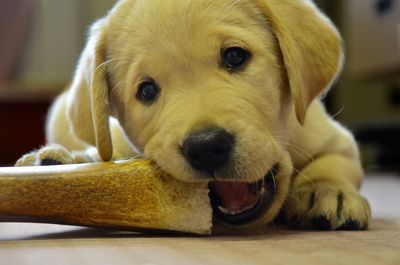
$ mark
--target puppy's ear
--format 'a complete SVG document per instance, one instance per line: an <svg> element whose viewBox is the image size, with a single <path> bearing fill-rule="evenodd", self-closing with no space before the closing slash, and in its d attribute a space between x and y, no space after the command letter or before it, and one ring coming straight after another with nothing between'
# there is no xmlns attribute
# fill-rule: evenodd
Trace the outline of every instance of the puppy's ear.
<svg viewBox="0 0 400 265"><path fill-rule="evenodd" d="M107 25L105 20L100 20L93 25L90 32L90 37L81 57L69 95L67 108L73 131L83 141L97 147L98 152L103 161L111 160L113 150L109 125L109 115L110 117L108 94L108 83L105 64L106 50L105 33Z"/></svg>
<svg viewBox="0 0 400 265"><path fill-rule="evenodd" d="M312 1L306 0L255 0L267 18L278 40L282 54L287 74L291 92L294 101L297 119L300 123L304 124L307 110L312 101L322 93L326 89L328 89L341 70L343 58L340 36L333 24L319 11Z"/></svg>

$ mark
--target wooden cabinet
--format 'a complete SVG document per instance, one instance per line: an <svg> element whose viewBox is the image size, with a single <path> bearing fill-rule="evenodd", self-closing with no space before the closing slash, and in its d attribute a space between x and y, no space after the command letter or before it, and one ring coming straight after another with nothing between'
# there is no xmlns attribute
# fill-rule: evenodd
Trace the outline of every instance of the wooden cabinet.
<svg viewBox="0 0 400 265"><path fill-rule="evenodd" d="M0 165L11 165L23 154L44 144L44 127L47 110L53 97L61 91L72 78L75 67L86 38L86 32L90 24L96 19L105 15L107 10L114 6L115 0L84 0L53 0L49 1L37 0L22 0L18 1L10 0L0 1L0 56L3 60L0 64L0 123L2 127L0 131ZM17 87L8 83L24 84Z"/></svg>
<svg viewBox="0 0 400 265"><path fill-rule="evenodd" d="M333 93L334 111L340 111L339 120L352 127L372 123L383 122L388 123L400 121L400 68L400 1L394 0L340 0L336 6L336 21L344 37L346 54L346 60L344 73Z"/></svg>
<svg viewBox="0 0 400 265"><path fill-rule="evenodd" d="M52 100L55 95L41 92L41 89L31 90L28 92L24 89L18 89L13 86L7 85L0 85L0 166L13 165L17 159L27 152L39 147L45 143L45 136L44 129L47 112Z"/></svg>
<svg viewBox="0 0 400 265"><path fill-rule="evenodd" d="M400 1L394 0L352 0L350 1L344 1L343 6L344 10L343 27L348 50L347 63L349 73L353 76L360 77L366 77L391 74L400 73Z"/></svg>

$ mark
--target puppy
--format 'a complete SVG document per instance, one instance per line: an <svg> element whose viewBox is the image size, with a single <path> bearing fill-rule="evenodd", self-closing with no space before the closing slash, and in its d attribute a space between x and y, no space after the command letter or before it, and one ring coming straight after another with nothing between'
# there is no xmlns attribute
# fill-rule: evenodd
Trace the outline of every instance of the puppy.
<svg viewBox="0 0 400 265"><path fill-rule="evenodd" d="M71 87L56 100L49 114L47 128L48 146L24 156L16 165L39 165L105 161L141 155L153 160L165 171L184 181L210 180L211 200L216 218L224 226L245 230L260 227L274 220L279 212L283 212L289 222L301 228L312 229L366 229L370 219L370 209L368 203L358 192L363 173L356 144L351 134L328 116L319 99L337 78L342 67L343 57L340 35L330 21L308 0L120 0L107 16L93 25L87 45L82 55Z"/></svg>

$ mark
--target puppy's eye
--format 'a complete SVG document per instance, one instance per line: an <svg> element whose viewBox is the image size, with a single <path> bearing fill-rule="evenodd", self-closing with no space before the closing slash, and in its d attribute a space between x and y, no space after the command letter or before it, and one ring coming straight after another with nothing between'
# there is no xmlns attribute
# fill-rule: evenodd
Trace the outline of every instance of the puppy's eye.
<svg viewBox="0 0 400 265"><path fill-rule="evenodd" d="M250 56L249 52L239 47L233 47L225 50L222 56L223 62L225 66L229 69L234 70L239 68L243 66L247 61Z"/></svg>
<svg viewBox="0 0 400 265"><path fill-rule="evenodd" d="M146 104L150 104L156 101L160 93L160 89L159 88L155 83L154 81L145 81L147 82L143 82L139 87L138 91L136 95L136 98L140 101Z"/></svg>

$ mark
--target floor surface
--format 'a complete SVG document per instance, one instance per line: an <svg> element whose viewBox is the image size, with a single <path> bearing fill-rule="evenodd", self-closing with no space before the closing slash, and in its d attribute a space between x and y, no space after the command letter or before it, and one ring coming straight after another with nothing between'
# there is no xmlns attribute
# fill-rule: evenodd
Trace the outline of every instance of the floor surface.
<svg viewBox="0 0 400 265"><path fill-rule="evenodd" d="M0 265L38 264L42 265L53 264L61 265L68 264L119 264L138 264L142 265L173 264L198 265L225 264L235 265L262 264L292 264L301 265L322 264L333 265L344 264L383 265L387 264L400 265L400 176L391 175L375 175L367 178L361 191L370 201L374 217L371 227L368 231L356 232L317 232L289 230L275 227L270 227L256 236L224 237L165 237L122 233L112 233L107 231L66 226L29 224L12 224L6 223L0 224Z"/></svg>

